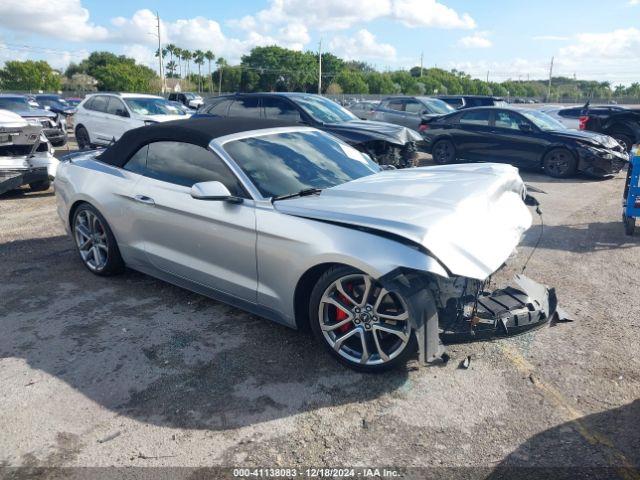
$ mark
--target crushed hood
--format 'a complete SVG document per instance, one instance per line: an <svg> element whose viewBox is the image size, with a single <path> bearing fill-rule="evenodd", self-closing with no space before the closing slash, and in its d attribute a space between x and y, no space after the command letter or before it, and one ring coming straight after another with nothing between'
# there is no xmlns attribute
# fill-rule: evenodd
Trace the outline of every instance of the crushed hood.
<svg viewBox="0 0 640 480"><path fill-rule="evenodd" d="M454 275L483 280L497 270L509 257L532 222L531 215L523 202L524 184L516 169L508 164L479 164L441 166L385 171L324 190L320 195L294 198L275 202L275 208L282 213L345 225L359 226L403 237L426 248Z"/></svg>
<svg viewBox="0 0 640 480"><path fill-rule="evenodd" d="M334 134L340 137L348 138L354 135L357 137L368 137L372 139L384 140L394 144L403 145L409 142L421 141L422 137L415 131L406 127L384 122L372 121L353 120L349 121L328 124L324 124L320 129Z"/></svg>
<svg viewBox="0 0 640 480"><path fill-rule="evenodd" d="M607 148L616 148L618 145L617 141L608 135L585 130L579 130L568 129L564 130L554 130L552 134L580 141L585 143L589 143L595 146Z"/></svg>

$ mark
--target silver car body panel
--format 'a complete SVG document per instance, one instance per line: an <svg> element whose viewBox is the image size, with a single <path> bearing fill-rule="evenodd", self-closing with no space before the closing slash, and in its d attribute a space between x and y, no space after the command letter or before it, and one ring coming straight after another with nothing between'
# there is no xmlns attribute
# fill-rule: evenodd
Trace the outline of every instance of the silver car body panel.
<svg viewBox="0 0 640 480"><path fill-rule="evenodd" d="M294 302L296 288L302 276L313 267L330 263L350 265L376 278L404 268L445 278L452 274L484 279L496 270L512 252L522 233L530 224L531 218L522 201L523 184L515 168L504 165L467 165L382 172L323 191L321 195L272 202L261 195L222 147L225 143L236 139L287 131L318 131L308 127L288 127L235 134L216 139L209 145L233 170L252 197L239 204L192 199L188 188L152 179L97 161L94 152L80 153L61 163L55 183L59 214L68 231L72 206L81 201L89 202L101 212L111 226L125 263L132 268L291 326L296 327Z"/></svg>

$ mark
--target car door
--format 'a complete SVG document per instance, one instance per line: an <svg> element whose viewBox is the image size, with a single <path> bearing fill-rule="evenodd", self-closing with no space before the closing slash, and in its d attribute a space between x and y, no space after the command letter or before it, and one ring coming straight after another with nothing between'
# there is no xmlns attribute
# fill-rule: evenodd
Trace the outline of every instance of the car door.
<svg viewBox="0 0 640 480"><path fill-rule="evenodd" d="M105 136L109 136L112 140L118 140L125 132L131 128L131 123L130 114L123 101L119 98L113 96L109 98L104 120L105 124Z"/></svg>
<svg viewBox="0 0 640 480"><path fill-rule="evenodd" d="M254 118L260 118L261 114L259 106L260 100L258 96L250 96L246 97L241 97L234 100L229 109L228 114L229 117Z"/></svg>
<svg viewBox="0 0 640 480"><path fill-rule="evenodd" d="M84 104L84 111L81 120L82 125L85 127L90 136L91 142L100 143L103 141L103 120L102 116L106 107L107 103L106 97L103 95L95 95Z"/></svg>
<svg viewBox="0 0 640 480"><path fill-rule="evenodd" d="M136 226L137 235L143 239L147 260L156 269L246 301L255 302L257 288L255 206L236 177L222 160L212 152L199 146L187 143L162 141L149 144L144 175L136 185L132 196L135 204ZM244 199L241 203L194 199L190 194L190 188L195 182L220 181L227 186L232 194Z"/></svg>
<svg viewBox="0 0 640 480"><path fill-rule="evenodd" d="M92 122L94 126L94 131L91 135L92 139L98 143L103 144L109 144L112 140L112 136L109 135L109 126L107 110L109 100L109 96L105 95L96 95L96 96L92 104Z"/></svg>
<svg viewBox="0 0 640 480"><path fill-rule="evenodd" d="M402 125L404 124L404 115L405 103L404 99L391 99L384 102L374 115L375 120L387 122Z"/></svg>
<svg viewBox="0 0 640 480"><path fill-rule="evenodd" d="M519 113L506 110L493 110L491 135L495 140L495 145L493 149L493 161L527 167L537 167L548 144L544 135L532 123Z"/></svg>
<svg viewBox="0 0 640 480"><path fill-rule="evenodd" d="M287 121L293 123L303 123L303 120L297 107L291 102L283 98L279 98L275 96L266 96L262 98L262 113L264 118L276 120Z"/></svg>
<svg viewBox="0 0 640 480"><path fill-rule="evenodd" d="M415 130L418 130L422 117L422 112L428 108L422 103L415 99L409 98L405 100L405 113L403 116L403 121L402 125Z"/></svg>
<svg viewBox="0 0 640 480"><path fill-rule="evenodd" d="M492 148L495 142L492 137L490 122L490 109L473 109L461 114L458 120L458 124L452 133L453 140L456 148L457 158L472 161L491 161L492 155Z"/></svg>

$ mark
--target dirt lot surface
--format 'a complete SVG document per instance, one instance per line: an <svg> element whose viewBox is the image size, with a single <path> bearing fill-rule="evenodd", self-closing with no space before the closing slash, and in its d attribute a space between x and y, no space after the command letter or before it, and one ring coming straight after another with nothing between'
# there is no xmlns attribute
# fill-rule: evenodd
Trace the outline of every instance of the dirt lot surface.
<svg viewBox="0 0 640 480"><path fill-rule="evenodd" d="M54 192L5 195L0 201L0 466L32 468L0 471L13 478L30 478L34 471L52 478L64 478L57 469L40 471L35 467L120 466L260 466L402 466L438 468L413 471L416 478L438 471L437 477L496 477L509 474L509 467L536 467L532 470L516 470L520 477L554 466L547 478L572 477L592 466L594 477L639 478L640 443L640 235L625 237L620 219L623 175L600 182L585 178L558 181L524 171L525 180L548 193L539 195L545 220L544 236L526 274L557 289L561 303L576 321L546 327L515 338L450 346L451 361L442 367L419 367L415 360L401 370L382 375L359 375L336 364L310 337L135 272L112 278L96 278L84 268L56 216ZM521 266L541 233L537 219L508 270L496 280L501 284ZM462 370L457 364L470 354L470 369ZM442 467L477 467L466 471ZM184 473L198 479L198 469Z"/></svg>

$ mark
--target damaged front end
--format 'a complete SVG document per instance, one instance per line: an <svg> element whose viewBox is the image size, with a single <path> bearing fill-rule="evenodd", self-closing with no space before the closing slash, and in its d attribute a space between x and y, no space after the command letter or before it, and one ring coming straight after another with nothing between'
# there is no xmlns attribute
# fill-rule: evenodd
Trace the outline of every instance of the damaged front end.
<svg viewBox="0 0 640 480"><path fill-rule="evenodd" d="M12 112L0 111L0 194L16 189L24 185L42 183L47 182L56 172L50 172L50 165L56 165L51 161L53 157L47 140L43 138L41 126L29 124Z"/></svg>
<svg viewBox="0 0 640 480"><path fill-rule="evenodd" d="M396 292L404 298L408 305L412 325L417 337L420 362L424 364L446 361L447 357L443 343L453 343L485 339L522 333L545 324L551 320L566 321L567 317L558 306L555 289L538 283L523 275L515 275L514 280L515 286L489 290L490 279L483 281L460 277L446 278L425 275L419 272L403 269L398 269L380 278L381 283L387 290Z"/></svg>

